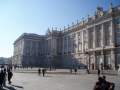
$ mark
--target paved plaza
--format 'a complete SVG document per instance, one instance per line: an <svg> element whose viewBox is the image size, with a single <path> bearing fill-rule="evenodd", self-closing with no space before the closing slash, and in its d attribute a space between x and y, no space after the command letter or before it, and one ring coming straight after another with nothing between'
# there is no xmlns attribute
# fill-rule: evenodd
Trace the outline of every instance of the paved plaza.
<svg viewBox="0 0 120 90"><path fill-rule="evenodd" d="M93 90L93 87L97 79L97 75L93 74L75 74L77 75L73 74L48 74L44 77L40 76L36 73L14 73L14 75L12 81L12 85L7 85L7 87L2 90ZM107 78L107 80L114 82L116 85L116 89L114 90L120 90L120 78L118 78L118 76L113 75L115 76L108 75Z"/></svg>

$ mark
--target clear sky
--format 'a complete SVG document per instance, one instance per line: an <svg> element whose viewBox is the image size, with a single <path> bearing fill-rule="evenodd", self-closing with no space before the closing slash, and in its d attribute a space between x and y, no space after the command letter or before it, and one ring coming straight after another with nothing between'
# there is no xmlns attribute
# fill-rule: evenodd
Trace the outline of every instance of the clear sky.
<svg viewBox="0 0 120 90"><path fill-rule="evenodd" d="M119 5L120 5L120 0L0 0L0 57L9 57L13 55L13 44L16 39L23 33L25 32L29 33L44 34L45 34L48 27L50 28L55 27L62 28L67 25L73 23L71 22L76 22L77 18L79 20L81 20L82 17L86 17L89 15L87 14L93 15L96 8L99 4L99 6L103 6L105 10L108 9L110 1L111 2L112 2L114 6Z"/></svg>

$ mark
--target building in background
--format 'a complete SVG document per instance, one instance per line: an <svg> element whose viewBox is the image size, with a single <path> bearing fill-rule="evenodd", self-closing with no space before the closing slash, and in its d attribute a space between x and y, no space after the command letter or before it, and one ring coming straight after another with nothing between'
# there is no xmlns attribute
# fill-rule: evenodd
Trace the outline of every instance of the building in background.
<svg viewBox="0 0 120 90"><path fill-rule="evenodd" d="M13 61L13 65L22 66L27 66L25 67L34 66L49 67L58 65L59 67L60 65L59 60L57 59L61 59L57 57L61 57L58 55L62 53L61 47L60 45L62 44L61 39L61 31L59 31L53 30L52 32L48 30L46 35L45 36L41 35L34 34L30 33L25 33L20 36L14 43L14 52ZM54 63L55 61L56 63L56 64Z"/></svg>
<svg viewBox="0 0 120 90"><path fill-rule="evenodd" d="M72 23L72 26L64 27L64 29L62 30L57 30L57 28L53 29L52 30L48 29L47 34L42 36L41 35L24 33L24 34L17 39L14 43L14 52L13 61L15 65L30 66L40 66L59 67L70 68L70 67L74 68L78 68L82 66L83 65L87 66L88 68L94 70L99 68L100 69L116 69L117 67L120 63L120 6L113 7L111 3L109 10L105 11L104 11L102 7L97 7L96 11L94 16L88 16L88 18L79 22L77 20L77 23Z"/></svg>
<svg viewBox="0 0 120 90"><path fill-rule="evenodd" d="M12 65L12 60L10 56L10 58L0 57L0 65Z"/></svg>
<svg viewBox="0 0 120 90"><path fill-rule="evenodd" d="M40 59L42 59L45 53L45 41L44 43L45 36L38 35L36 34L31 34L25 33L21 35L14 43L14 52L13 61L13 65L24 66L34 66L34 65L38 66L40 63L41 62Z"/></svg>

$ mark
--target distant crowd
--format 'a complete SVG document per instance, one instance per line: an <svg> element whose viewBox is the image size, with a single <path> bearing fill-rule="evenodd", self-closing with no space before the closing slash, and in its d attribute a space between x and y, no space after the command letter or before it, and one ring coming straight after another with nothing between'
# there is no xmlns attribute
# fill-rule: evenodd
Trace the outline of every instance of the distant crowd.
<svg viewBox="0 0 120 90"><path fill-rule="evenodd" d="M12 71L12 67L8 66L1 66L0 69L0 88L2 88L6 86L6 81L8 81L8 84L11 84L11 79L13 75Z"/></svg>

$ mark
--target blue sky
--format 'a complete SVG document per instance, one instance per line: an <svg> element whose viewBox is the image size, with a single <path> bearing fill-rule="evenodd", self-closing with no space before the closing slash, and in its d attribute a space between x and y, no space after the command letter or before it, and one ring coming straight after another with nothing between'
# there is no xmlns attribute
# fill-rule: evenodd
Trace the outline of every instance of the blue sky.
<svg viewBox="0 0 120 90"><path fill-rule="evenodd" d="M77 18L79 20L81 20L82 17L87 17L88 14L93 15L95 10L98 5L101 6L103 6L105 10L108 9L110 1L111 2L112 2L114 6L119 5L120 5L120 0L0 0L0 58L1 56L6 57L8 57L13 55L13 44L16 39L23 33L25 32L29 33L44 34L45 34L48 27L50 28L55 27L62 28L67 25L73 23L71 22L76 22Z"/></svg>

